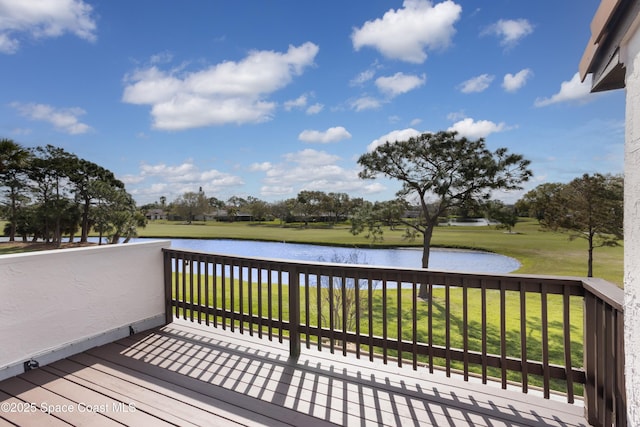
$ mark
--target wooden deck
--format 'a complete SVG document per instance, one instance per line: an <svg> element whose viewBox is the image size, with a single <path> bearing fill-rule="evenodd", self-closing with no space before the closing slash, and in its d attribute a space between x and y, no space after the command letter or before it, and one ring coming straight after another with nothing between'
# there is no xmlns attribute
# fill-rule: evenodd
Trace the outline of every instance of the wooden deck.
<svg viewBox="0 0 640 427"><path fill-rule="evenodd" d="M38 426L77 425L105 426L118 425L142 426L171 425L185 426L288 425L309 427L326 425L371 426L387 425L400 426L586 426L582 407L480 384L406 368L305 349L297 363L288 361L288 345L267 340L178 320L168 326L138 334L0 382L0 425Z"/></svg>

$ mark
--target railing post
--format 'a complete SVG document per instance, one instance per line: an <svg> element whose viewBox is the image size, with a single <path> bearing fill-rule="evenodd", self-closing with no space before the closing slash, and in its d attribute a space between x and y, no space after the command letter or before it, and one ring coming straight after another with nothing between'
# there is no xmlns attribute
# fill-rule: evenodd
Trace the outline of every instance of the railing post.
<svg viewBox="0 0 640 427"><path fill-rule="evenodd" d="M172 258L166 249L161 250L163 254L164 276L164 286L165 308L165 324L169 324L173 322L172 285L172 277L171 262Z"/></svg>
<svg viewBox="0 0 640 427"><path fill-rule="evenodd" d="M596 384L597 367L596 363L597 359L597 328L595 316L596 312L596 304L595 297L586 291L584 298L584 305L583 354L585 375L584 394L585 417L591 425L595 425L598 419L597 415Z"/></svg>
<svg viewBox="0 0 640 427"><path fill-rule="evenodd" d="M290 360L298 361L301 351L301 347L299 327L300 327L300 289L298 268L292 267L289 273L289 324L290 346Z"/></svg>

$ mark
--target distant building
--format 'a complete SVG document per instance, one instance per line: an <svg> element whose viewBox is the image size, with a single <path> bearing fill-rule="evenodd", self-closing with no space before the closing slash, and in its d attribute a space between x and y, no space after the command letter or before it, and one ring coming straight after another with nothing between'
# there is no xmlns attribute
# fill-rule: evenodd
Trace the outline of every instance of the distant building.
<svg viewBox="0 0 640 427"><path fill-rule="evenodd" d="M145 217L149 220L165 220L169 219L167 214L164 210L160 209L150 209L145 215Z"/></svg>

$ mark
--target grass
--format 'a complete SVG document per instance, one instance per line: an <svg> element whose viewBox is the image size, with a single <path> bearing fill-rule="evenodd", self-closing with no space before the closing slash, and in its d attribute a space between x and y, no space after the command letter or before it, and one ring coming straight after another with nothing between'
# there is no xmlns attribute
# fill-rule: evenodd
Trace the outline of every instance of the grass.
<svg viewBox="0 0 640 427"><path fill-rule="evenodd" d="M510 234L492 227L476 227L445 226L436 228L432 241L433 247L442 247L476 249L494 252L515 258L522 264L516 273L546 275L587 276L587 242L583 239L570 240L567 234L543 231L534 219L522 219L514 229L515 233ZM376 248L411 246L421 246L420 240L408 241L403 238L403 231L384 229L384 241L373 243L362 235L354 236L350 233L348 224L340 224L330 227L311 224L308 228L297 225L284 227L275 222L261 223L238 222L232 223L212 222L187 224L155 220L139 231L140 237L189 238L222 238L254 240L280 241L354 247L372 247ZM623 282L623 246L596 248L594 252L594 275L609 281L621 287Z"/></svg>

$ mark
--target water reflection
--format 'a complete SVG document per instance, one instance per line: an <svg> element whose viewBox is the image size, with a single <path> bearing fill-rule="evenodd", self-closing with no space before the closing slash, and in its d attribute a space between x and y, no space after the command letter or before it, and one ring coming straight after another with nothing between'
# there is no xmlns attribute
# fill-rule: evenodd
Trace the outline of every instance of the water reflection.
<svg viewBox="0 0 640 427"><path fill-rule="evenodd" d="M306 261L344 262L355 255L357 263L369 265L414 268L419 268L421 264L422 251L418 249L387 249L349 248L278 242L247 241L226 239L171 239L171 248L250 257L261 257L287 259ZM518 269L521 265L516 259L493 253L432 248L430 256L430 268L436 270L482 273L508 273ZM150 240L140 238L135 241L141 241Z"/></svg>

